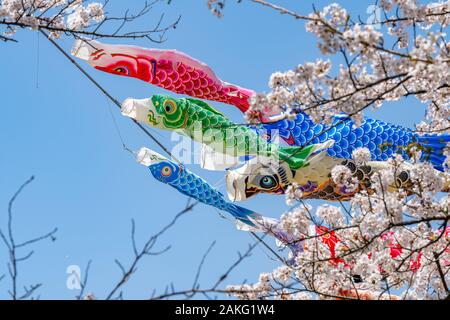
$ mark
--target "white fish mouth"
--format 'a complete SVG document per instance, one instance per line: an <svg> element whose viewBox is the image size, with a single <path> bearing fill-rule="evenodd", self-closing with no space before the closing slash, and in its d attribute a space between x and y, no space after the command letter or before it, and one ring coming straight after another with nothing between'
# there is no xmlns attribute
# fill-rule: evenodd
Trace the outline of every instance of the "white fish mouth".
<svg viewBox="0 0 450 320"><path fill-rule="evenodd" d="M136 155L136 158L137 162L147 167L153 164L159 163L159 162L168 159L156 152L145 147L141 147L143 148L140 148Z"/></svg>
<svg viewBox="0 0 450 320"><path fill-rule="evenodd" d="M247 196L246 193L246 186L245 179L242 175L237 172L234 171L234 170L230 170L226 172L226 186L228 197L231 201L235 202L236 201L243 201L249 198Z"/></svg>
<svg viewBox="0 0 450 320"><path fill-rule="evenodd" d="M74 43L74 44L71 50L71 54L76 57L83 60L88 61L90 60L91 56L91 54L95 51L94 47L89 45L87 40L77 39Z"/></svg>
<svg viewBox="0 0 450 320"><path fill-rule="evenodd" d="M137 113L137 107L135 103L135 99L131 98L126 98L128 99L125 99L121 106L121 111L122 115L135 119L136 119Z"/></svg>
<svg viewBox="0 0 450 320"><path fill-rule="evenodd" d="M151 149L150 151L148 148L142 147L137 153L136 158L137 162L145 166L148 166L152 164L150 154Z"/></svg>
<svg viewBox="0 0 450 320"><path fill-rule="evenodd" d="M106 46L97 41L93 40L83 39L77 39L74 43L71 50L71 54L76 57L82 60L86 61L93 66L97 65L100 58L106 55L110 56L109 55L109 51Z"/></svg>
<svg viewBox="0 0 450 320"><path fill-rule="evenodd" d="M149 123L155 126L159 123L156 118L157 118L156 110L153 105L151 98L141 99L128 98L124 100L121 106L121 112L123 116L129 117L136 120L136 121ZM152 113L152 117L148 116Z"/></svg>

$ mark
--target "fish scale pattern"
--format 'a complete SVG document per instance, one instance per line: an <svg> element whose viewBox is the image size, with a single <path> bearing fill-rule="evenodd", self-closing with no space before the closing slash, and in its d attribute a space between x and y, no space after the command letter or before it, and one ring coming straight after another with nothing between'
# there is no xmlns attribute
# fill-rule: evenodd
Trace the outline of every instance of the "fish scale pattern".
<svg viewBox="0 0 450 320"><path fill-rule="evenodd" d="M244 112L249 108L249 104L248 99L254 92L241 88L237 86L221 82L217 82L202 70L196 69L181 62L176 63L176 67L171 60L162 59L157 62L155 76L152 78L151 83L164 88L170 91L195 97L207 100L216 101L236 106Z"/></svg>
<svg viewBox="0 0 450 320"><path fill-rule="evenodd" d="M193 197L202 202L206 204L214 206L222 210L228 211L229 207L231 204L224 200L224 197L222 193L215 189L212 189L208 183L203 179L190 173L184 170L180 173L179 179L169 183L169 184L179 190L183 193L189 196Z"/></svg>
<svg viewBox="0 0 450 320"><path fill-rule="evenodd" d="M416 141L416 134L410 130L401 126L390 124L386 122L372 119L365 119L359 127L355 126L352 120L344 116L335 116L331 125L315 124L307 114L299 113L294 120L283 120L273 123L269 123L261 126L270 133L273 130L277 130L279 135L289 144L299 146L321 143L328 140L335 140L334 145L328 149L328 155L348 159L352 159L352 151L360 147L365 147L370 150L372 160L384 161L391 157L396 153L400 153L404 158L408 158L405 147Z"/></svg>
<svg viewBox="0 0 450 320"><path fill-rule="evenodd" d="M227 201L222 193L213 187L202 178L186 169L183 165L179 165L170 160L166 160L149 166L149 169L154 177L158 180L171 186L180 192L201 202L227 212L236 218L252 226L255 225L247 218L257 214L252 211ZM163 176L164 169L168 170Z"/></svg>

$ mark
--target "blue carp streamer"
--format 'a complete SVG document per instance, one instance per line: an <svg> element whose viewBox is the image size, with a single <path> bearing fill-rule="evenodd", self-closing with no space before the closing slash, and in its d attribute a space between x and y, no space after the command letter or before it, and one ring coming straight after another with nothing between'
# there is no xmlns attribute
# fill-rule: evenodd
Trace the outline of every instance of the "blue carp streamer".
<svg viewBox="0 0 450 320"><path fill-rule="evenodd" d="M250 231L260 231L265 232L274 236L285 243L289 243L293 240L277 227L279 222L274 219L268 218L252 211L234 204L226 200L223 194L200 177L186 169L184 165L176 163L149 149L145 148L141 148L137 154L137 160L148 168L154 177L161 182L169 185L188 197L191 197L205 204L212 206L229 213L240 222L237 223L239 229ZM293 249L298 246L295 244L289 246Z"/></svg>
<svg viewBox="0 0 450 320"><path fill-rule="evenodd" d="M328 149L328 155L348 159L352 159L352 151L360 147L364 147L371 151L371 160L384 161L398 153L402 155L404 159L409 159L408 151L414 146L422 151L422 160L431 162L436 169L443 171L443 165L445 158L443 151L450 139L450 134L434 135L420 135L407 128L382 121L366 118L359 127L356 127L351 119L344 115L334 116L331 125L317 124L305 113L299 113L294 120L285 119L270 123L261 124L255 129L267 131L270 140L270 130L277 130L280 137L291 145L302 146L324 142L331 139L335 141L334 145Z"/></svg>

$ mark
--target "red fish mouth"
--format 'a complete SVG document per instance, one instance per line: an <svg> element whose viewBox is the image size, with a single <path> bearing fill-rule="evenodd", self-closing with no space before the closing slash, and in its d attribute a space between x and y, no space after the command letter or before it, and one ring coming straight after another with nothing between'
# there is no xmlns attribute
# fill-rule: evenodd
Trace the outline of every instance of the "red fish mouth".
<svg viewBox="0 0 450 320"><path fill-rule="evenodd" d="M100 69L102 67L100 61L102 57L107 56L111 56L107 49L100 43L94 40L77 39L71 49L71 54L76 57L87 62L93 66Z"/></svg>
<svg viewBox="0 0 450 320"><path fill-rule="evenodd" d="M91 59L89 59L94 61L100 59L103 55L107 55L106 54L103 49L98 49L100 50L97 50L91 54Z"/></svg>

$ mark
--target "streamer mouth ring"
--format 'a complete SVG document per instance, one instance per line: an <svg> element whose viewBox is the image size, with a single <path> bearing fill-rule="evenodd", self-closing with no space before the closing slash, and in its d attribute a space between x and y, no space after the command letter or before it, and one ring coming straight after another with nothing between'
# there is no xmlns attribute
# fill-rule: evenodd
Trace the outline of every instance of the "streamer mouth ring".
<svg viewBox="0 0 450 320"><path fill-rule="evenodd" d="M101 45L97 42L91 40L77 39L72 47L71 52L72 55L78 58L86 61L90 61L94 59L95 58L97 54L102 55L103 50L99 48L97 48L96 44Z"/></svg>
<svg viewBox="0 0 450 320"><path fill-rule="evenodd" d="M137 162L147 167L151 165L155 164L168 159L154 151L145 147L141 147L143 148L140 148L136 155L136 158Z"/></svg>
<svg viewBox="0 0 450 320"><path fill-rule="evenodd" d="M240 174L231 170L226 172L226 182L228 198L232 201L242 201L246 200L254 195L254 191L250 194L247 193L247 186L246 179Z"/></svg>
<svg viewBox="0 0 450 320"><path fill-rule="evenodd" d="M121 107L121 111L122 115L135 119L136 119L137 113L137 107L135 103L135 99L129 98L128 98L122 103Z"/></svg>
<svg viewBox="0 0 450 320"><path fill-rule="evenodd" d="M123 101L121 108L121 112L123 116L129 117L139 122L145 123L155 127L164 129L163 118L161 115L159 115L153 103L151 98L141 99L128 98Z"/></svg>
<svg viewBox="0 0 450 320"><path fill-rule="evenodd" d="M71 54L76 57L87 62L94 67L97 68L97 66L101 66L106 62L101 62L104 56L111 57L110 50L110 46L101 43L95 40L83 39L77 39L74 43L71 50Z"/></svg>

